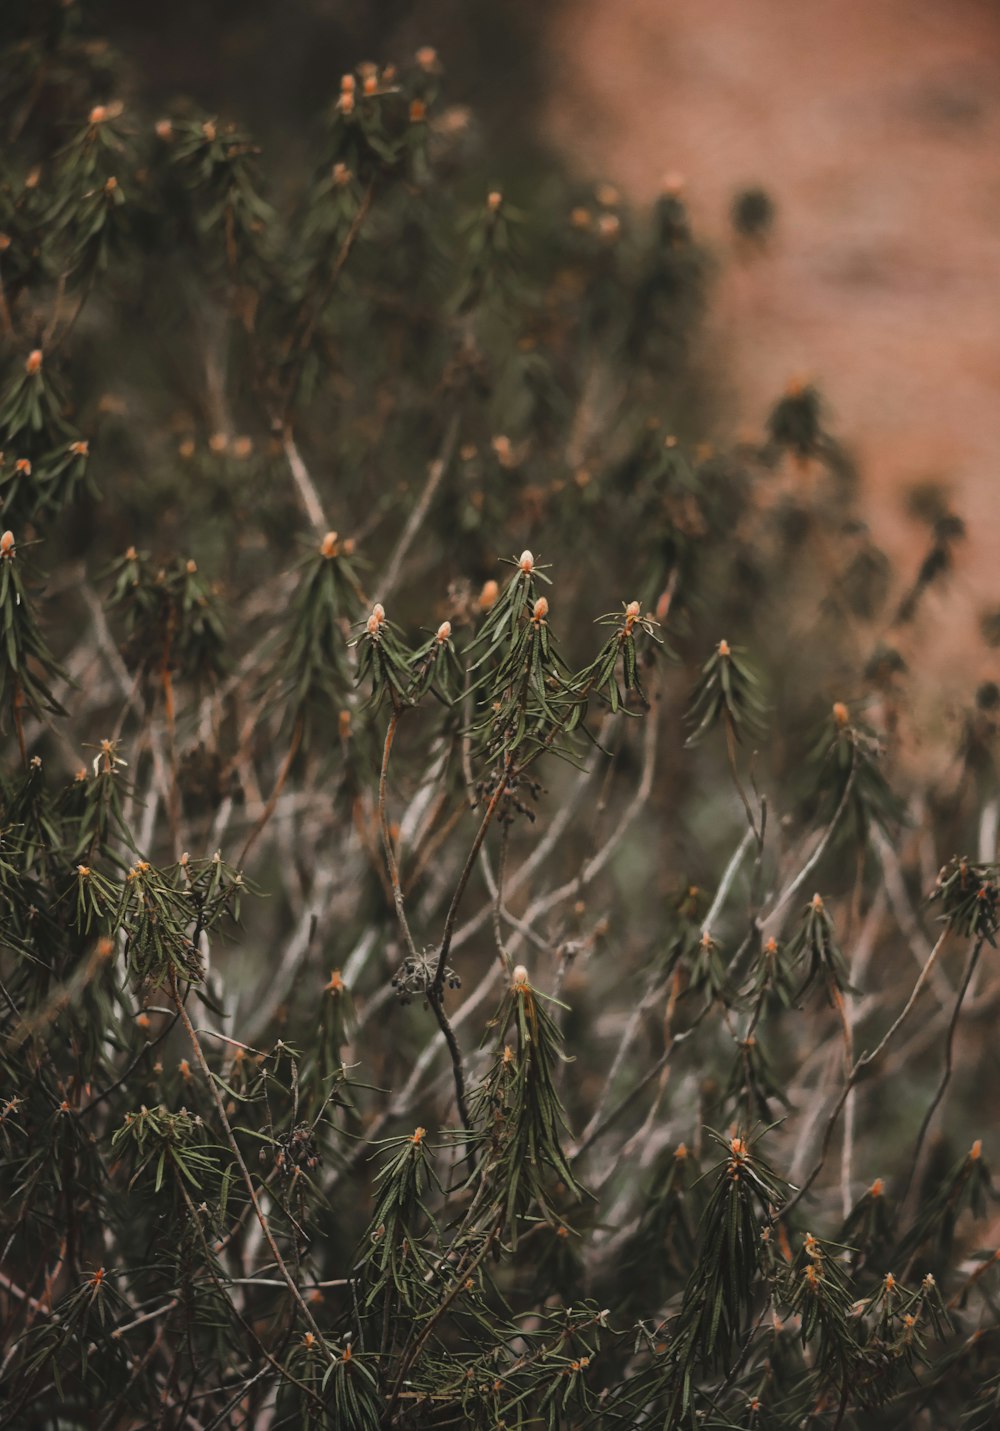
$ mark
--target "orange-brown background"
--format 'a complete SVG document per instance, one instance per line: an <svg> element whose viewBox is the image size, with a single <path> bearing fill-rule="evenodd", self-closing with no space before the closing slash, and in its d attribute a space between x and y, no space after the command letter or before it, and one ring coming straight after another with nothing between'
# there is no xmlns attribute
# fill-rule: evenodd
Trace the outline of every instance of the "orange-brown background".
<svg viewBox="0 0 1000 1431"><path fill-rule="evenodd" d="M707 340L725 378L721 423L731 431L757 425L790 376L808 374L826 395L834 428L861 459L868 514L877 538L912 575L927 537L907 511L906 493L915 483L942 482L970 529L958 569L911 636L909 655L953 691L997 673L997 658L977 637L979 613L1000 604L1000 9L986 0L686 0L567 0L551 24L547 130L584 173L619 183L639 201L653 197L667 171L682 172L695 221L719 258ZM763 183L779 208L773 240L761 255L741 254L729 230L728 209L734 190Z"/></svg>

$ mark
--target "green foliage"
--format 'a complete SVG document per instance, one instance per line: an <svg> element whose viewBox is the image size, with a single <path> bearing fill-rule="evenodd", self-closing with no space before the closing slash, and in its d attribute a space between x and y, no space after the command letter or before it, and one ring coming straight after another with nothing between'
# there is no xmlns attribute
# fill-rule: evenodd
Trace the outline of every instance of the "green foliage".
<svg viewBox="0 0 1000 1431"><path fill-rule="evenodd" d="M345 74L313 132L270 154L242 126L179 99L164 116L77 4L20 11L0 63L0 1142L4 1423L17 1427L298 1426L354 1431L472 1428L983 1428L998 1415L996 1189L977 1121L992 1086L998 926L996 688L980 680L957 719L916 740L923 691L911 648L960 554L961 519L939 502L916 579L901 582L857 515L854 471L814 387L792 386L770 411L763 440L711 447L696 344L708 262L675 182L643 213L548 166L497 180L434 52ZM763 238L773 215L764 191L746 191L732 213L744 238Z"/></svg>

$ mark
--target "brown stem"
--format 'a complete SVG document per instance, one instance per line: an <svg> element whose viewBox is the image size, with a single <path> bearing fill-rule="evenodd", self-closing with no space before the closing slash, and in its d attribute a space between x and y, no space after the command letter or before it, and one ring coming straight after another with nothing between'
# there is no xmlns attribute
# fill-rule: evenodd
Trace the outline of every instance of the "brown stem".
<svg viewBox="0 0 1000 1431"><path fill-rule="evenodd" d="M170 969L170 995L186 1031L197 1063L206 1081L209 1093L214 1103L223 1128L225 1138L238 1166L256 1217L275 1263L302 1315L321 1347L326 1347L326 1341L286 1264L282 1256L258 1198L254 1182L237 1143L220 1094L192 1023L177 988L176 974Z"/></svg>
<svg viewBox="0 0 1000 1431"><path fill-rule="evenodd" d="M248 854L273 814L288 777L292 765L300 747L303 735L304 719L301 713L296 720L289 748L278 774L273 790L256 825L250 834L240 854L238 863L241 867L246 861Z"/></svg>
<svg viewBox="0 0 1000 1431"><path fill-rule="evenodd" d="M507 787L510 768L510 756L505 759L504 771L493 792L470 850L447 912L434 982L434 987L439 991L443 989L444 975L460 904L480 850L500 799Z"/></svg>
<svg viewBox="0 0 1000 1431"><path fill-rule="evenodd" d="M388 824L386 810L386 792L388 767L393 743L401 711L394 709L388 725L384 745L378 790L378 813L380 829L386 863L389 872L396 913L408 951L415 960L418 956L407 919L397 860Z"/></svg>

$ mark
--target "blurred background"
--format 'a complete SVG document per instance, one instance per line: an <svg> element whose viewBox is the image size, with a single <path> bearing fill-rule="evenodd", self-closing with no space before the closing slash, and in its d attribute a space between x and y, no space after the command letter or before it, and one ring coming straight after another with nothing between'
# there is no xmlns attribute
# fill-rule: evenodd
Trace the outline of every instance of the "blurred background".
<svg viewBox="0 0 1000 1431"><path fill-rule="evenodd" d="M816 383L839 435L858 458L873 535L905 573L920 560L928 502L945 500L968 524L965 552L950 583L935 594L938 636L905 654L947 687L988 678L978 628L984 605L1000 605L1000 504L996 499L1000 404L1000 11L993 0L882 0L816 0L804 7L777 0L615 0L485 3L475 0L219 0L211 6L184 0L154 12L127 0L103 0L93 11L114 44L138 61L147 98L175 106L183 96L242 118L268 151L270 173L293 181L307 153L314 116L328 103L340 73L364 57L386 60L431 43L445 64L450 100L470 107L484 163L509 193L528 190L553 156L590 181L612 183L640 204L681 178L695 226L711 252L714 279L698 359L712 390L713 424L721 440L758 435L764 412L790 379ZM746 208L736 229L732 210L741 195Z"/></svg>

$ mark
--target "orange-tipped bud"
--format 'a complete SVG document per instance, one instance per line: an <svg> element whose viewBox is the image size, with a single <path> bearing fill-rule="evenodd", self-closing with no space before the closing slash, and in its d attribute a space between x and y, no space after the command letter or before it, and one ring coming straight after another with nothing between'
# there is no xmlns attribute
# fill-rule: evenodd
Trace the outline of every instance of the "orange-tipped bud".
<svg viewBox="0 0 1000 1431"><path fill-rule="evenodd" d="M43 361L43 354L41 349L35 349L30 352L25 364L25 372L30 375L37 373L40 369Z"/></svg>
<svg viewBox="0 0 1000 1431"><path fill-rule="evenodd" d="M512 987L516 990L525 990L529 988L529 981L528 972L526 966L519 964L514 968L512 978Z"/></svg>
<svg viewBox="0 0 1000 1431"><path fill-rule="evenodd" d="M729 657L731 654L731 649L728 642L724 639L719 642L717 649L718 653L722 657Z"/></svg>
<svg viewBox="0 0 1000 1431"><path fill-rule="evenodd" d="M69 446L69 450L74 456L89 456L89 442L86 440L73 441Z"/></svg>
<svg viewBox="0 0 1000 1431"><path fill-rule="evenodd" d="M541 623L547 615L549 608L548 599L543 596L537 599L534 605L532 618L535 624Z"/></svg>
<svg viewBox="0 0 1000 1431"><path fill-rule="evenodd" d="M333 167L331 174L332 181L336 187L345 187L351 180L352 174L347 165L342 162L338 161Z"/></svg>
<svg viewBox="0 0 1000 1431"><path fill-rule="evenodd" d="M837 701L832 705L832 714L837 724L842 727L847 725L849 720L849 709L843 702Z"/></svg>
<svg viewBox="0 0 1000 1431"><path fill-rule="evenodd" d="M18 459L14 465L15 472L26 476L30 476L32 471L32 465L29 459Z"/></svg>
<svg viewBox="0 0 1000 1431"><path fill-rule="evenodd" d="M531 573L534 569L535 560L531 550L525 549L520 556L518 564L521 571L527 573Z"/></svg>
<svg viewBox="0 0 1000 1431"><path fill-rule="evenodd" d="M811 901L811 908L817 912L822 911L824 907L824 903L822 897L817 893L815 893Z"/></svg>
<svg viewBox="0 0 1000 1431"><path fill-rule="evenodd" d="M157 136L162 142L168 142L172 139L173 133L172 121L166 117L156 122L154 129Z"/></svg>
<svg viewBox="0 0 1000 1431"><path fill-rule="evenodd" d="M349 91L345 91L340 96L338 100L337 107L338 111L343 114L348 115L352 114L355 106L354 94Z"/></svg>
<svg viewBox="0 0 1000 1431"><path fill-rule="evenodd" d="M102 105L97 105L92 108L89 115L89 123L92 125L97 125L106 121L108 117L108 110L106 106Z"/></svg>
<svg viewBox="0 0 1000 1431"><path fill-rule="evenodd" d="M8 558L13 555L15 547L15 540L13 532L8 529L0 537L0 558Z"/></svg>
<svg viewBox="0 0 1000 1431"><path fill-rule="evenodd" d="M419 123L424 121L426 117L426 105L421 99L415 99L411 101L409 108L409 119L411 123Z"/></svg>
<svg viewBox="0 0 1000 1431"><path fill-rule="evenodd" d="M487 197L487 208L492 213L496 213L502 205L502 193L498 190L492 190Z"/></svg>
<svg viewBox="0 0 1000 1431"><path fill-rule="evenodd" d="M496 602L499 592L499 585L496 580L490 579L485 582L481 590L478 601L479 606L481 610L489 610Z"/></svg>
<svg viewBox="0 0 1000 1431"><path fill-rule="evenodd" d="M376 75L372 74L365 77L363 81L363 91L366 96L372 96L377 93L378 85L378 80Z"/></svg>
<svg viewBox="0 0 1000 1431"><path fill-rule="evenodd" d="M206 141L213 143L217 136L217 127L213 121L207 120L202 125L202 134Z"/></svg>
<svg viewBox="0 0 1000 1431"><path fill-rule="evenodd" d="M354 75L350 73L345 73L341 78L341 83L340 85L342 94L354 94L356 87L356 79Z"/></svg>
<svg viewBox="0 0 1000 1431"><path fill-rule="evenodd" d="M335 531L328 531L325 535L321 544L320 551L322 556L327 559L331 558L337 554L338 533Z"/></svg>
<svg viewBox="0 0 1000 1431"><path fill-rule="evenodd" d="M437 67L438 61L438 57L436 49L431 46L422 46L416 50L415 58L417 63L420 68L426 72L431 72Z"/></svg>
<svg viewBox="0 0 1000 1431"><path fill-rule="evenodd" d="M445 621L440 624L436 634L436 640L440 643L444 643L450 639L452 632L452 627L450 621Z"/></svg>
<svg viewBox="0 0 1000 1431"><path fill-rule="evenodd" d="M415 1145L420 1145L426 1135L426 1129L419 1125L415 1130L411 1138L411 1142Z"/></svg>

